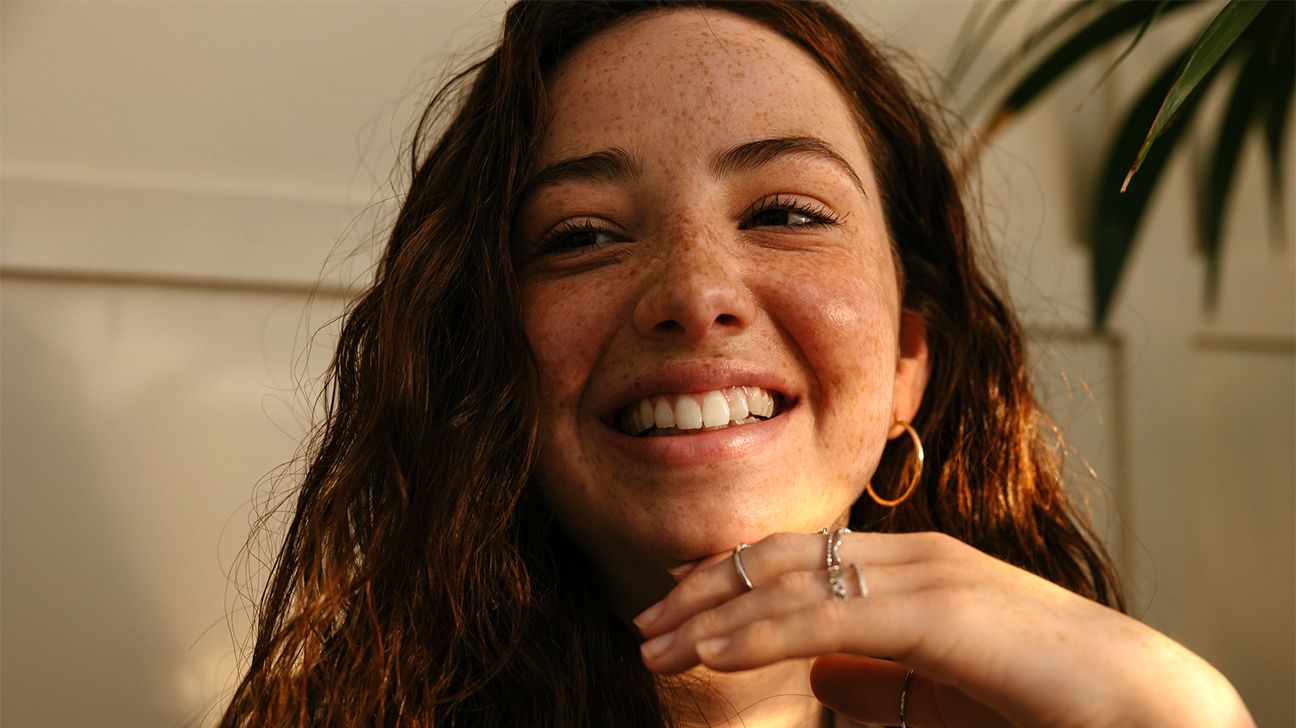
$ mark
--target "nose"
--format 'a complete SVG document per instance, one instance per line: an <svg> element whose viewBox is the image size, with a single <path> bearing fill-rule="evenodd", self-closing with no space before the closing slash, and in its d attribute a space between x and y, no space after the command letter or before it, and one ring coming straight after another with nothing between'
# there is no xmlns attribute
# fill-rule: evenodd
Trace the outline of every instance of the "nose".
<svg viewBox="0 0 1296 728"><path fill-rule="evenodd" d="M650 273L651 278L634 310L635 327L643 335L655 338L679 338L696 343L740 333L752 323L756 308L751 292L743 281L743 265L726 245L697 234L675 236L661 247L665 249Z"/></svg>

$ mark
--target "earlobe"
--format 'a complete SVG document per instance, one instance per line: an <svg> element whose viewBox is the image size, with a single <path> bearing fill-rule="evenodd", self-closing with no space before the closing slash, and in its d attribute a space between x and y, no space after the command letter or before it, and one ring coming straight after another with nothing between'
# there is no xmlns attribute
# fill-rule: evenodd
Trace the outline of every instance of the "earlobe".
<svg viewBox="0 0 1296 728"><path fill-rule="evenodd" d="M898 421L911 422L919 409L928 379L930 370L929 351L925 321L916 313L906 310L901 313L898 341L893 400L894 419ZM888 434L889 440L898 437L906 431L900 424L893 424Z"/></svg>

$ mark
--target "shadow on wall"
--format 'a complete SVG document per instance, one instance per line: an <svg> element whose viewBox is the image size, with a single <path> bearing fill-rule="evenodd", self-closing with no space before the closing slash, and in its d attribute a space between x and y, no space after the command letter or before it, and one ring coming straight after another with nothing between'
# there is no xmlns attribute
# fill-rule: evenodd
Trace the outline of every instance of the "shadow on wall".
<svg viewBox="0 0 1296 728"><path fill-rule="evenodd" d="M104 456L85 427L83 412L89 378L30 325L8 314L13 307L5 305L3 319L2 446L0 458L3 590L0 596L0 638L4 646L4 698L0 723L27 728L82 726L165 726L178 714L169 693L173 668L163 615L151 596L139 562L112 506L129 500L107 495ZM149 548L168 549L167 543L154 543Z"/></svg>

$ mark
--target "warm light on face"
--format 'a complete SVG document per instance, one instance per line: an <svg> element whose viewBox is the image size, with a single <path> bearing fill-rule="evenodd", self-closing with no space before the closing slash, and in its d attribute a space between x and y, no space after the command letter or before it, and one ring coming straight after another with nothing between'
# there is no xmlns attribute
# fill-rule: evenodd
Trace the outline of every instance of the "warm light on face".
<svg viewBox="0 0 1296 728"><path fill-rule="evenodd" d="M540 367L542 400L541 474L546 498L561 523L622 586L634 592L670 566L781 530L813 530L841 519L875 467L893 418L898 380L899 299L893 260L869 160L849 109L827 75L791 42L749 21L726 13L681 11L640 16L592 38L561 64L551 84L554 115L518 220L525 328Z"/></svg>

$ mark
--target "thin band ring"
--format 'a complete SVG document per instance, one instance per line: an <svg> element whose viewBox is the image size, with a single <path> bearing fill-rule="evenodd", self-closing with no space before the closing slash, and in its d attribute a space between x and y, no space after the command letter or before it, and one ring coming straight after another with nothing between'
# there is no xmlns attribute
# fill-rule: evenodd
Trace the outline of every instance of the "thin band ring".
<svg viewBox="0 0 1296 728"><path fill-rule="evenodd" d="M851 567L857 579L859 590L859 598L867 598L869 595L869 589L861 567L856 563L851 563Z"/></svg>
<svg viewBox="0 0 1296 728"><path fill-rule="evenodd" d="M900 695L899 710L900 724L901 728L910 728L907 722L906 713L906 704L907 692L915 670L909 669L905 676Z"/></svg>
<svg viewBox="0 0 1296 728"><path fill-rule="evenodd" d="M751 591L755 588L744 568L741 558L741 552L749 547L749 544L741 543L734 548L732 555L733 564L736 572L747 591Z"/></svg>

